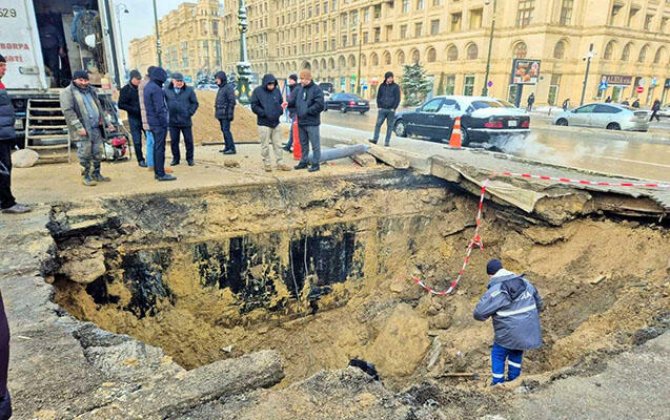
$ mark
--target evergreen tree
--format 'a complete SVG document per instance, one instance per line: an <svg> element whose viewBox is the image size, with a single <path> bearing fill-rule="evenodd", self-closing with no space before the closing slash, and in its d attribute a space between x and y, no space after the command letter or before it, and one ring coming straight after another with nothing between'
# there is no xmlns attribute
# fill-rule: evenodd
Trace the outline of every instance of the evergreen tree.
<svg viewBox="0 0 670 420"><path fill-rule="evenodd" d="M413 64L403 66L403 75L401 80L404 102L404 106L416 106L422 103L425 99L431 88L431 82L427 79L425 70L418 62Z"/></svg>

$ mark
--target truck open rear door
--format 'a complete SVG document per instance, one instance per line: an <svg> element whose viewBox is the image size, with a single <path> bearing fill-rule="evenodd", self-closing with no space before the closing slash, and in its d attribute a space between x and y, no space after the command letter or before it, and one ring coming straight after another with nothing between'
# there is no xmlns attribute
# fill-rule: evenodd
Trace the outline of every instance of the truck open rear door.
<svg viewBox="0 0 670 420"><path fill-rule="evenodd" d="M31 0L3 0L0 6L0 28L2 28L2 35L0 39L0 52L6 59L8 63L7 73L3 81L9 90L18 89L29 89L42 90L47 88L47 83L44 73L39 70L44 68L38 29L36 25L35 9Z"/></svg>

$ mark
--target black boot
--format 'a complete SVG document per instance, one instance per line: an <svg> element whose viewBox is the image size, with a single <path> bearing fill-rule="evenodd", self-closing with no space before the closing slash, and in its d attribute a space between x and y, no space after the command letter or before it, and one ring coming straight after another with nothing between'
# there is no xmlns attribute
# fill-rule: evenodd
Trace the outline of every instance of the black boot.
<svg viewBox="0 0 670 420"><path fill-rule="evenodd" d="M101 163L99 162L94 162L94 169L92 175L92 179L97 182L109 182L112 180L108 177L102 176L101 173Z"/></svg>
<svg viewBox="0 0 670 420"><path fill-rule="evenodd" d="M92 178L90 168L90 164L83 164L83 169L81 173L82 175L82 181L83 185L88 186L96 186L97 182Z"/></svg>

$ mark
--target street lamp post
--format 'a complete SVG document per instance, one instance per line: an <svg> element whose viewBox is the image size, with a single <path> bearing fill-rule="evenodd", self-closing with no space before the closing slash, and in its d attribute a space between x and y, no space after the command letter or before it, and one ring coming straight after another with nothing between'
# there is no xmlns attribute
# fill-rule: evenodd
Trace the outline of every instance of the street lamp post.
<svg viewBox="0 0 670 420"><path fill-rule="evenodd" d="M246 37L246 34L248 26L246 6L244 0L239 0L238 23L238 27L240 34L240 60L237 64L238 80L237 93L238 91L238 99L241 104L247 105L250 103L249 92L249 82L251 74L251 67L248 61Z"/></svg>
<svg viewBox="0 0 670 420"><path fill-rule="evenodd" d="M586 67L581 96L580 103L581 107L584 103L588 79L590 70L590 66L592 58L594 55L594 50L593 52L594 45L595 44L591 43L589 49L586 59L587 64Z"/></svg>
<svg viewBox="0 0 670 420"><path fill-rule="evenodd" d="M154 19L156 36L157 58L159 67L162 67L162 61L161 42L160 37L158 17L157 13L156 0L153 0L153 5Z"/></svg>
<svg viewBox="0 0 670 420"><path fill-rule="evenodd" d="M488 96L490 69L491 60L492 52L492 46L495 28L496 16L496 12L497 0L493 0L493 6L491 28L489 38L488 48L487 61L485 75L484 86L482 90L482 96ZM485 0L486 5L490 4L490 0Z"/></svg>
<svg viewBox="0 0 670 420"><path fill-rule="evenodd" d="M361 68L362 46L362 20L360 20L358 30L358 39L359 43L358 48L358 57L357 62L358 66L357 71L357 77L356 84L357 82L357 87L356 91L358 95L362 95L361 76Z"/></svg>
<svg viewBox="0 0 670 420"><path fill-rule="evenodd" d="M120 41L121 43L122 60L124 75L124 77L127 77L127 66L125 52L125 48L123 40L121 21L121 12L128 14L129 12L127 6L123 3L119 3L115 5L116 11L117 23L119 30Z"/></svg>

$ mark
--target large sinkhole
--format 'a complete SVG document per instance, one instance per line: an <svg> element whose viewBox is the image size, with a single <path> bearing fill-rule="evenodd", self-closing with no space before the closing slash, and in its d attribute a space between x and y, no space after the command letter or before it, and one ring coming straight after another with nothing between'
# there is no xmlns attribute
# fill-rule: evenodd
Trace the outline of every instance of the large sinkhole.
<svg viewBox="0 0 670 420"><path fill-rule="evenodd" d="M447 286L462 264L464 252L473 233L477 199L439 179L383 170L377 174L238 188L109 199L87 206L62 205L54 208L50 228L58 246L54 276L57 303L79 319L93 322L105 329L132 336L159 347L186 369L263 349L277 349L285 359L286 384L324 369L342 368L354 356L375 363L388 384L404 384L425 376L436 377L449 372L487 372L492 326L472 320L471 312L488 281L483 268L488 258L501 257L508 269L526 273L543 295L548 306L542 316L545 346L526 355L526 373L550 372L569 366L593 367L606 355L616 353L657 334L659 324L668 323L669 291L668 273L669 237L664 228L599 218L577 219L559 226L551 226L509 207L486 205L483 229L484 251L476 251L455 296L431 297L408 280L417 274L439 289Z"/></svg>

